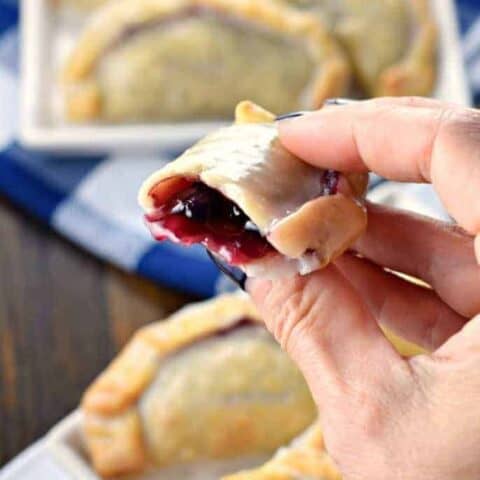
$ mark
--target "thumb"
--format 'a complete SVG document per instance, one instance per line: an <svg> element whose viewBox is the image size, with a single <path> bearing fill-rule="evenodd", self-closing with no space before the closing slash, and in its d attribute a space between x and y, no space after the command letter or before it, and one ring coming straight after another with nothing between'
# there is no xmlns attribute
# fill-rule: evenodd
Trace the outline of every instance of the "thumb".
<svg viewBox="0 0 480 480"><path fill-rule="evenodd" d="M331 265L324 269L303 277L298 276L278 281L251 279L247 282L247 288L271 332L296 363L304 375L315 399L321 408L327 407L329 402L334 402L341 396L365 392L373 393L379 388L384 388L386 382L390 382L392 369L395 365L399 365L404 362L386 339L372 316L356 291L335 266Z"/></svg>

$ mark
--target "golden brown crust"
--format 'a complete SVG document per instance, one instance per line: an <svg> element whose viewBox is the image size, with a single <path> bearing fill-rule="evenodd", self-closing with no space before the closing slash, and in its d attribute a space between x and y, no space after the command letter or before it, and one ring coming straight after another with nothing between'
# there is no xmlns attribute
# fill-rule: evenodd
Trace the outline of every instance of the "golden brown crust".
<svg viewBox="0 0 480 480"><path fill-rule="evenodd" d="M294 213L277 223L268 238L270 242L278 251L291 258L299 258L305 251L315 251L320 261L321 266L327 265L346 250L360 235L366 229L367 217L363 206L341 193L320 197L307 203Z"/></svg>
<svg viewBox="0 0 480 480"><path fill-rule="evenodd" d="M102 477L113 477L127 472L138 471L142 469L147 461L141 423L138 413L135 409L131 409L118 416L107 418L90 414L85 415L83 426L84 435L87 441L89 451L94 468Z"/></svg>
<svg viewBox="0 0 480 480"><path fill-rule="evenodd" d="M235 110L235 124L256 123L271 123L275 121L275 115L256 104L250 101L246 100L239 103Z"/></svg>
<svg viewBox="0 0 480 480"><path fill-rule="evenodd" d="M85 412L104 415L112 415L123 412L131 406L146 387L154 376L157 364L162 355L161 351L145 340L143 330L140 330L117 357L86 391L82 400L82 408ZM155 324L156 327L161 328L163 324Z"/></svg>
<svg viewBox="0 0 480 480"><path fill-rule="evenodd" d="M101 96L96 84L91 81L87 81L80 87L73 86L69 89L68 96L68 101L66 104L66 116L73 121L80 121L93 120L98 117L101 110Z"/></svg>
<svg viewBox="0 0 480 480"><path fill-rule="evenodd" d="M414 26L416 32L412 44L402 60L384 71L379 78L377 86L373 93L378 96L429 95L434 87L436 75L436 68L437 28L429 4L428 0L410 0Z"/></svg>
<svg viewBox="0 0 480 480"><path fill-rule="evenodd" d="M142 425L136 405L139 398L153 380L161 362L165 357L198 340L235 325L240 319L245 318L261 323L261 321L253 305L245 294L228 294L210 301L185 307L165 321L155 323L140 330L118 356L87 390L81 402L81 408L84 415L84 436L95 470L104 476L113 476L124 473L138 471L144 468L148 461Z"/></svg>
<svg viewBox="0 0 480 480"><path fill-rule="evenodd" d="M313 101L311 106L313 109L321 107L328 98L340 97L349 89L351 81L350 77L351 73L350 65L339 55L337 54L332 56L331 60L319 68L319 73L314 81L313 94Z"/></svg>
<svg viewBox="0 0 480 480"><path fill-rule="evenodd" d="M340 95L344 93L349 82L350 70L344 55L335 41L312 14L297 11L269 0L188 0L125 0L121 2L112 2L99 9L88 25L68 60L62 75L63 82L66 90L66 112L71 120L91 120L101 115L101 99L96 89L94 71L99 58L121 35L127 29L146 22L156 21L192 7L206 7L225 12L250 22L259 23L270 29L292 37L302 39L314 60L318 65L306 95L306 107L314 108L320 106L326 98Z"/></svg>
<svg viewBox="0 0 480 480"><path fill-rule="evenodd" d="M159 361L171 353L199 339L235 324L239 318L247 317L255 321L262 322L251 303L245 295L236 294L221 296L212 301L183 308L165 321L156 323L139 330L133 339L110 365L87 390L82 400L82 408L85 412L101 415L114 415L122 412L129 408L138 398L151 381L156 371Z"/></svg>

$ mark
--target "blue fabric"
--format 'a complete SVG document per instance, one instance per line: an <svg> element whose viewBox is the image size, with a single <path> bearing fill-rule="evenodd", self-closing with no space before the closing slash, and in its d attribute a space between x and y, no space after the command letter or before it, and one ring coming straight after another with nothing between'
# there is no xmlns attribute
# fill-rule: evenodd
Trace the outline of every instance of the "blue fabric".
<svg viewBox="0 0 480 480"><path fill-rule="evenodd" d="M178 152L159 152L158 156L140 157L130 154L94 155L59 155L35 152L21 147L16 139L16 105L18 89L18 6L16 0L0 0L0 193L66 237L107 261L161 283L203 296L213 295L218 285L219 273L200 247L186 249L167 243L157 244L150 237L142 223L140 210L136 205L136 194L142 178L176 156ZM465 46L465 59L475 99L480 104L480 0L458 0L459 23ZM435 212L428 209L430 192L420 187L410 191L408 199L402 192L398 202L409 206L418 199L417 206L429 213ZM391 198L392 192L389 185L374 179L379 200Z"/></svg>

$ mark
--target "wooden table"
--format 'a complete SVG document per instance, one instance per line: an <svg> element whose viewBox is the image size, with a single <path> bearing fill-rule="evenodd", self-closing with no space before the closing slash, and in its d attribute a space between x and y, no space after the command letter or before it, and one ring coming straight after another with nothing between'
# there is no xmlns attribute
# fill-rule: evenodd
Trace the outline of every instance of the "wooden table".
<svg viewBox="0 0 480 480"><path fill-rule="evenodd" d="M137 328L145 324L162 318L192 298L126 274L101 262L70 244L19 211L0 198L0 466L14 456L33 441L47 432L51 426L76 407L84 389L104 367Z"/></svg>

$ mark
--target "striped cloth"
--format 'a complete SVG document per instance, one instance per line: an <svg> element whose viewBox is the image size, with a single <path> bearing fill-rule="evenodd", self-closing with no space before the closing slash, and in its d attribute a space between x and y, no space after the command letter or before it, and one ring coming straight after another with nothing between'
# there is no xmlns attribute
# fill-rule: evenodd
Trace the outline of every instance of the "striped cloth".
<svg viewBox="0 0 480 480"><path fill-rule="evenodd" d="M136 203L136 192L141 182L148 174L176 156L180 152L160 152L153 156L140 156L129 154L95 155L69 157L32 151L22 148L16 140L18 84L19 73L18 64L18 8L16 0L0 0L0 87L1 97L0 120L0 193L61 234L93 254L122 268L166 285L204 296L209 296L222 287L220 275L200 247L182 248L167 242L160 244L153 242L143 224L141 212ZM475 100L480 104L480 2L476 0L458 0L459 20L464 43L464 53ZM399 185L388 182L375 189L372 194L377 199L388 202L394 199L396 204L441 217L445 216L429 187ZM109 186L113 178L115 187Z"/></svg>

